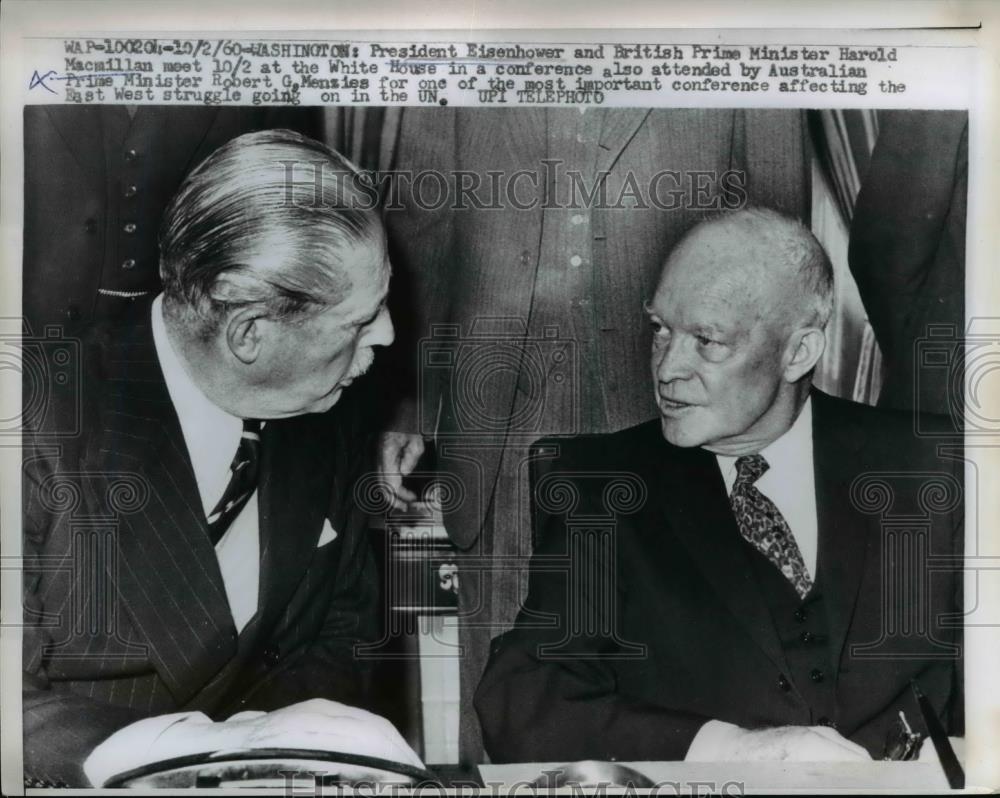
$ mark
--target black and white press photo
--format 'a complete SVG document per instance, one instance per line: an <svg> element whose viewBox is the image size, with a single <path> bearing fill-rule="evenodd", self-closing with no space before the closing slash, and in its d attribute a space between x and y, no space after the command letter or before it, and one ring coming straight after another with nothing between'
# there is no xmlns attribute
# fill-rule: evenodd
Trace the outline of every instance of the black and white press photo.
<svg viewBox="0 0 1000 798"><path fill-rule="evenodd" d="M693 791L957 790L980 785L987 731L980 661L990 629L991 520L986 501L996 336L978 274L978 100L947 77L945 63L973 78L971 48L946 38L742 31L723 37L654 29L637 32L330 33L62 34L39 41L7 124L18 127L17 243L20 307L4 306L5 342L17 351L14 413L4 415L5 481L4 549L21 599L16 619L5 607L4 669L19 661L14 706L5 691L4 770L16 747L23 788L274 788L282 792L606 789Z"/></svg>

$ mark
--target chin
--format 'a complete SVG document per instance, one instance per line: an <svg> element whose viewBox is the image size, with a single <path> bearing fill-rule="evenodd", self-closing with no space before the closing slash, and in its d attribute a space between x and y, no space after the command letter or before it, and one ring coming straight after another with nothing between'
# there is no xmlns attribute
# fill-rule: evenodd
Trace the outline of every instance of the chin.
<svg viewBox="0 0 1000 798"><path fill-rule="evenodd" d="M690 448L700 446L709 439L704 433L691 425L673 419L661 418L661 427L664 438L672 445L682 448Z"/></svg>

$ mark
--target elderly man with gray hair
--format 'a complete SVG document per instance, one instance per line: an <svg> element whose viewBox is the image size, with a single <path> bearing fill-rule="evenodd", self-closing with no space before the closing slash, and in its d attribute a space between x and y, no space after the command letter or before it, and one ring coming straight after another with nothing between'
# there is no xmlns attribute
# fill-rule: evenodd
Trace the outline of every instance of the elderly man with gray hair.
<svg viewBox="0 0 1000 798"><path fill-rule="evenodd" d="M819 243L803 225L768 209L747 209L704 222L689 232L667 259L655 294L646 307L652 331L651 376L661 418L614 434L544 442L537 450L559 453L535 482L537 537L528 596L515 628L496 640L475 701L493 761L646 760L767 760L844 761L906 757L927 729L911 685L919 686L943 727L962 733L961 637L962 461L958 449L942 450L914 430L927 429L910 414L886 411L827 396L811 386L833 301L833 270Z"/></svg>
<svg viewBox="0 0 1000 798"><path fill-rule="evenodd" d="M165 213L159 242L164 293L147 306L143 323L95 329L79 348L81 381L75 394L51 397L56 412L24 442L24 745L26 778L31 784L101 785L109 776L156 760L213 750L260 746L323 748L418 762L388 723L351 706L364 703L366 672L354 649L376 635L376 579L362 513L353 500L354 482L368 466L368 439L346 388L371 365L375 347L391 344L394 330L385 306L390 274L383 227L355 168L335 151L298 134L279 130L243 135L219 149L190 174Z"/></svg>

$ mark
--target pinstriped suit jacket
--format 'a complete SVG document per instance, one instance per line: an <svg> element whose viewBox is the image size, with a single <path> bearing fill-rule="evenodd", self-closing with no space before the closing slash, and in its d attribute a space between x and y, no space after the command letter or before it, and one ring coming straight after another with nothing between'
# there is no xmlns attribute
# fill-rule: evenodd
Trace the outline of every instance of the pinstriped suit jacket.
<svg viewBox="0 0 1000 798"><path fill-rule="evenodd" d="M53 397L46 425L25 447L23 479L24 519L24 744L26 781L86 785L80 765L94 745L122 726L138 718L190 708L220 719L240 709L272 709L314 696L361 704L365 670L354 656L354 644L375 637L377 580L362 513L351 500L355 477L366 468L369 448L349 395L328 413L272 422L265 425L259 500L261 551L259 609L240 635L235 629L183 437L157 361L149 324L97 330L82 346L82 384ZM317 548L325 517L339 536Z"/></svg>

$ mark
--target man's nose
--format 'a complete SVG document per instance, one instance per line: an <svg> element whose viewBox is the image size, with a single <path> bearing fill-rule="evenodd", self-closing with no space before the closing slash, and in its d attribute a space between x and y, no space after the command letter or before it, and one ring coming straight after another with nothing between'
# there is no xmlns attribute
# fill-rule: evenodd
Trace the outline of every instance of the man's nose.
<svg viewBox="0 0 1000 798"><path fill-rule="evenodd" d="M674 380L685 379L691 376L692 371L689 354L679 336L675 337L659 351L655 372L658 383L668 383Z"/></svg>
<svg viewBox="0 0 1000 798"><path fill-rule="evenodd" d="M394 340L395 334L394 328L388 308L383 308L370 329L367 343L372 346L388 346L392 344Z"/></svg>

